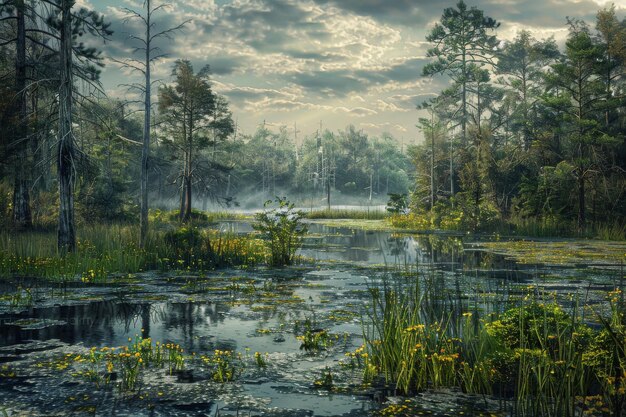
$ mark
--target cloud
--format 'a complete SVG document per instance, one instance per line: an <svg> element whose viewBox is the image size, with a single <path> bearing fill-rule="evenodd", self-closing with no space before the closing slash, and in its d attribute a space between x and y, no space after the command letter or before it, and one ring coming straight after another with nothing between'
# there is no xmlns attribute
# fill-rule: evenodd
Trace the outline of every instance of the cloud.
<svg viewBox="0 0 626 417"><path fill-rule="evenodd" d="M403 132L409 132L405 127L401 125L388 122L382 123L359 123L359 127L369 130L375 130L379 132L387 132L393 130Z"/></svg>
<svg viewBox="0 0 626 417"><path fill-rule="evenodd" d="M376 114L378 113L374 110L362 107L358 107L347 111L349 113L356 116L357 117L362 117L371 116Z"/></svg>
<svg viewBox="0 0 626 417"><path fill-rule="evenodd" d="M303 130L314 129L322 118L330 128L338 129L355 119L363 128L384 129L400 134L412 128L417 116L415 106L435 96L450 83L445 77L421 78L422 69L429 60L424 55L430 46L425 40L426 34L440 18L444 8L455 6L457 0L442 2L427 0L190 0L177 2L165 12L157 14L156 29L166 29L192 19L172 40L160 39L157 45L170 56L155 67L154 75L168 81L172 62L177 58L189 59L197 70L209 63L215 90L226 96L243 129L253 129L262 119L281 118L286 114ZM554 35L560 43L568 35L564 17L584 18L592 27L600 0L465 0L471 6L475 6L502 23L497 32L501 39L513 39L519 29L531 29L537 39ZM141 9L142 0L80 0L102 11L116 32L104 47L105 54L119 59L129 57L138 44L128 40L128 34L142 33L140 21L124 23L124 13L114 6L125 5ZM117 83L135 80L128 71L122 73L116 66L110 65L103 73L105 84L116 90ZM616 6L620 19L626 15L626 6Z"/></svg>

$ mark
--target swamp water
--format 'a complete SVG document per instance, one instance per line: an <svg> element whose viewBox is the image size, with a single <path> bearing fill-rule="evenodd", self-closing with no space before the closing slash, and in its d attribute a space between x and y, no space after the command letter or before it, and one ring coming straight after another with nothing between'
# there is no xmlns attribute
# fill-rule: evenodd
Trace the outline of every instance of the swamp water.
<svg viewBox="0 0 626 417"><path fill-rule="evenodd" d="M509 300L520 296L531 285L538 291L554 292L567 304L567 294L577 293L589 305L601 305L606 291L621 285L624 275L620 261L625 251L624 245L566 241L537 243L488 241L482 242L454 236L412 236L325 226L313 223L299 255L308 260L301 265L282 269L230 270L201 274L148 272L118 279L114 284L49 286L23 280L4 284L3 294L21 293L0 301L0 412L8 415L89 414L105 415L308 416L367 416L377 411L390 391L361 384L362 370L346 366L345 354L362 345L362 320L366 321L370 287L418 269L440 293L453 300L455 308L485 313L504 310ZM124 346L142 338L179 345L187 355L184 371L169 372L167 368L147 369L137 391L123 394L101 381L95 383L87 377L89 350ZM451 391L430 395L426 392L411 400L409 407L417 415L476 415L497 410L497 404ZM216 351L233 351L235 382L217 383L202 358ZM326 334L319 349L307 352L296 336L320 334ZM244 233L252 230L246 222L221 223L221 229Z"/></svg>

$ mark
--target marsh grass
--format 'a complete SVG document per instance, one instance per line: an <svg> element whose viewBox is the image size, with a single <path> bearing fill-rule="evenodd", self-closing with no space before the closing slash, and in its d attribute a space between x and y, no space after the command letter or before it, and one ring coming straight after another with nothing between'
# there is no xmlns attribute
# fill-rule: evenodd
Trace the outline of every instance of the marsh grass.
<svg viewBox="0 0 626 417"><path fill-rule="evenodd" d="M171 226L169 231L151 230L144 250L137 247L138 227L124 224L99 224L81 227L78 231L76 252L60 256L56 250L56 233L50 231L18 232L0 231L0 277L16 276L48 279L54 281L81 281L87 284L96 284L108 282L117 274L125 274L154 269L168 270L172 269L207 270L223 266L237 266L250 267L266 262L269 255L261 240L251 235L240 235L191 226L177 227Z"/></svg>
<svg viewBox="0 0 626 417"><path fill-rule="evenodd" d="M306 218L311 219L345 219L368 220L380 220L388 218L391 214L384 210L376 208L364 210L335 209L313 210L306 212Z"/></svg>
<svg viewBox="0 0 626 417"><path fill-rule="evenodd" d="M78 235L76 252L63 256L58 255L56 248L56 232L30 232L16 233L8 232L0 233L0 275L4 277L15 275L19 276L66 280L80 279L84 282L92 283L104 281L110 272L137 272L155 263L156 258L148 252L140 250L135 246L135 237L139 231L135 227L123 225L94 225L81 228ZM150 238L153 243L156 239L153 233Z"/></svg>
<svg viewBox="0 0 626 417"><path fill-rule="evenodd" d="M603 327L598 330L587 326L581 317L579 305L575 298L567 312L550 296L532 289L503 313L479 317L479 310L465 311L429 278L408 275L402 278L386 279L381 285L370 287L371 303L367 311L370 324L364 327L365 346L349 355L351 363L362 367L364 382L370 382L378 377L382 378L391 392L409 395L428 389L458 387L465 392L497 396L508 413L515 416L542 416L623 415L626 404L626 329L619 289L609 294L609 311L596 314Z"/></svg>
<svg viewBox="0 0 626 417"><path fill-rule="evenodd" d="M251 217L244 214L231 211L204 211L193 209L190 218L185 224L191 227L206 227L212 224L222 221L243 220L248 219ZM179 210L173 210L169 211L165 210L155 209L150 211L149 220L156 229L170 228L180 222Z"/></svg>
<svg viewBox="0 0 626 417"><path fill-rule="evenodd" d="M626 224L620 222L616 220L611 224L602 224L595 227L595 237L602 240L608 240L615 241L626 240Z"/></svg>

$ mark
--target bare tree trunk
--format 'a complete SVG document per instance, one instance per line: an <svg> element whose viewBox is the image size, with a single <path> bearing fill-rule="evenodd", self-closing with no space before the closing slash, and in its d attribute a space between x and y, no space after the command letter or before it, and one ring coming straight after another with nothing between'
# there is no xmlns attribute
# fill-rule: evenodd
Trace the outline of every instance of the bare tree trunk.
<svg viewBox="0 0 626 417"><path fill-rule="evenodd" d="M435 191L434 186L435 188L435 170L434 166L435 162L435 139L434 122L434 118L431 112L431 148L430 185L431 197L430 195L431 204L430 206L431 212L434 207Z"/></svg>
<svg viewBox="0 0 626 417"><path fill-rule="evenodd" d="M189 175L186 179L186 190L185 197L186 195L185 209L184 220L187 221L191 219L192 201L192 179Z"/></svg>
<svg viewBox="0 0 626 417"><path fill-rule="evenodd" d="M149 211L148 202L148 167L150 140L151 97L151 70L150 66L151 40L151 11L150 0L146 0L146 8L147 12L146 19L146 36L145 87L143 145L142 150L140 187L141 197L140 220L140 236L139 247L144 249L148 232L148 215Z"/></svg>
<svg viewBox="0 0 626 417"><path fill-rule="evenodd" d="M13 200L13 217L14 223L17 228L29 228L32 224L27 163L28 159L28 123L27 104L26 81L26 38L25 15L25 5L23 1L17 1L17 33L16 56L16 80L15 84L17 104L17 114L18 116L16 134L14 143L18 150L18 160L16 161Z"/></svg>
<svg viewBox="0 0 626 417"><path fill-rule="evenodd" d="M182 221L184 217L185 210L186 196L186 166L185 168L185 172L183 173L181 187L181 196L179 210L179 220Z"/></svg>
<svg viewBox="0 0 626 417"><path fill-rule="evenodd" d="M193 124L194 116L192 110L189 115L188 126L188 151L186 156L185 181L185 210L183 216L183 221L187 221L191 219L192 199L192 156L193 142L194 122Z"/></svg>
<svg viewBox="0 0 626 417"><path fill-rule="evenodd" d="M60 74L59 107L58 152L57 167L58 171L59 193L60 200L58 234L58 250L62 253L73 252L75 248L74 205L73 193L74 189L74 165L75 147L72 129L72 59L71 10L74 0L61 0L61 6L62 20L60 50Z"/></svg>
<svg viewBox="0 0 626 417"><path fill-rule="evenodd" d="M579 196L578 201L578 216L577 220L578 224L578 229L579 233L584 232L586 223L586 213L585 208L586 210L585 195L585 182L584 177L582 173L582 168L579 173L578 180L578 192Z"/></svg>

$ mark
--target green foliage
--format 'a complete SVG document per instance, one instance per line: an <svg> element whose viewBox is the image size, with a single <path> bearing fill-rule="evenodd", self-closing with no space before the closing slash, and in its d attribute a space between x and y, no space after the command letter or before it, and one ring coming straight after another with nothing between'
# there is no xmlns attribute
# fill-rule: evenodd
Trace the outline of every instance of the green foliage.
<svg viewBox="0 0 626 417"><path fill-rule="evenodd" d="M195 74L192 63L187 60L177 60L173 67L172 75L175 79L174 84L162 86L159 90L159 103L165 136L162 141L170 154L170 159L177 161L180 169L181 193L180 220L189 221L192 213L193 193L200 191L205 198L209 195L215 196L215 191L209 186L229 169L215 160L215 152L211 158L202 151L223 141L234 131L234 123L226 101L212 90L209 74L210 70L208 64ZM197 181L203 185L199 191L195 185Z"/></svg>
<svg viewBox="0 0 626 417"><path fill-rule="evenodd" d="M392 193L388 193L389 199L388 204L387 202L386 210L391 213L396 214L405 213L408 208L408 204L407 195L405 194Z"/></svg>
<svg viewBox="0 0 626 417"><path fill-rule="evenodd" d="M624 200L626 147L621 139L623 118L619 110L623 104L618 97L624 85L619 76L626 64L623 42L626 37L626 29L617 17L615 8L607 7L597 14L596 33L583 21L568 18L569 34L562 53L553 39L536 40L528 31L521 31L515 39L495 48L498 41L490 32L499 25L481 11L460 1L455 7L445 9L441 19L425 38L434 45L427 53L434 60L424 67L424 75L448 74L454 83L419 108L429 110L430 118L421 119L419 126L425 137L424 144L410 148L411 156L417 172L411 204L412 210L436 212L431 219L432 227L465 231L489 230L495 227L515 228L518 233L535 233L543 235L613 236L618 238L624 234L618 230L626 215ZM449 199L449 205L437 207L434 202ZM456 134L452 127L460 127Z"/></svg>
<svg viewBox="0 0 626 417"><path fill-rule="evenodd" d="M304 330L301 335L296 336L301 343L300 350L303 350L308 353L316 353L325 349L332 344L328 331L323 329L314 328L313 324L310 319L307 318L304 323Z"/></svg>
<svg viewBox="0 0 626 417"><path fill-rule="evenodd" d="M377 374L402 393L411 394L427 388L460 387L464 392L490 394L503 399L511 399L517 415L541 415L578 416L581 409L591 411L590 399L594 399L595 405L619 416L626 399L626 365L621 290L609 292L610 314L597 316L604 327L596 331L585 324L576 307L567 313L553 301L547 301L529 293L520 304L492 317L480 321L470 312L456 315L446 302L446 295L439 293L429 280L416 278L412 281L388 281L370 290L372 302L367 312L373 324L364 326L365 346L348 355L351 366L364 367L364 381L371 381Z"/></svg>
<svg viewBox="0 0 626 417"><path fill-rule="evenodd" d="M176 230L168 232L164 235L164 241L168 248L168 253L174 255L174 259L181 262L182 266L187 267L198 263L206 259L208 263L212 263L213 257L209 241L203 237L200 231L195 227L182 227Z"/></svg>
<svg viewBox="0 0 626 417"><path fill-rule="evenodd" d="M423 211L418 212L414 211L407 214L395 214L390 217L390 222L392 226L404 229L420 231L424 231L431 230L433 227L431 221L431 213Z"/></svg>
<svg viewBox="0 0 626 417"><path fill-rule="evenodd" d="M379 209L363 210L335 209L328 210L327 208L323 210L315 210L305 213L307 219L353 219L376 220L387 218L387 213Z"/></svg>
<svg viewBox="0 0 626 417"><path fill-rule="evenodd" d="M572 327L572 317L568 314L556 303L544 303L534 300L525 305L508 310L501 315L498 319L486 325L487 332L510 349L524 348L531 349L543 348L551 340L557 341L566 340L575 340L577 350L581 351L588 347L592 332L588 326L578 323ZM554 349L559 348L555 344Z"/></svg>
<svg viewBox="0 0 626 417"><path fill-rule="evenodd" d="M84 226L79 229L77 252L61 257L56 250L56 233L52 231L15 233L6 231L0 234L0 276L5 277L13 276L43 278L55 281L77 281L87 284L97 284L108 280L117 273L132 273L152 269L185 269L204 270L222 266L236 266L249 267L263 263L270 258L262 241L250 235L242 236L191 227L185 227L167 231L153 230L149 235L145 250L140 250L136 244L137 227L126 225L107 225Z"/></svg>
<svg viewBox="0 0 626 417"><path fill-rule="evenodd" d="M267 207L271 205L273 201L269 200L265 203L266 210L255 214L256 223L252 226L259 232L265 241L271 254L270 264L273 266L280 266L292 264L296 252L302 243L302 237L307 233L307 227L301 222L305 215L304 211L296 210L294 204L289 202L286 198L277 197L275 200L277 207L269 209Z"/></svg>
<svg viewBox="0 0 626 417"><path fill-rule="evenodd" d="M326 367L322 372L321 376L320 378L315 380L314 383L314 387L322 389L331 390L334 386L332 373L330 368Z"/></svg>

